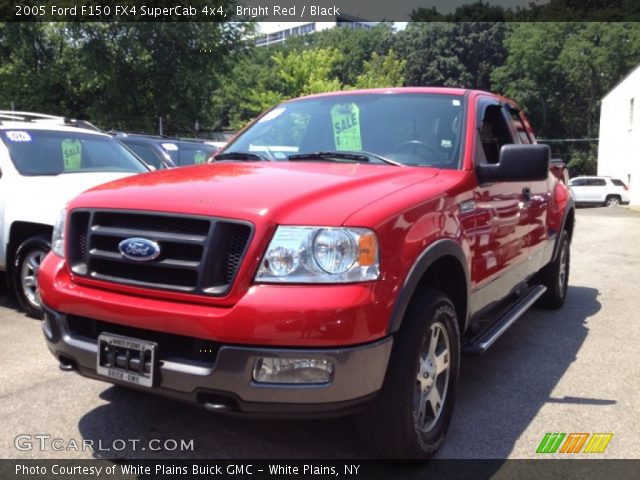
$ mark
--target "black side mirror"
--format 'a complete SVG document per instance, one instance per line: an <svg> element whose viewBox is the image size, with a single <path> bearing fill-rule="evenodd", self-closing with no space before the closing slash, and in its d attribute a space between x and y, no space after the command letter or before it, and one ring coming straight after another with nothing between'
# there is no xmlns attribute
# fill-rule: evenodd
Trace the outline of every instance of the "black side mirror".
<svg viewBox="0 0 640 480"><path fill-rule="evenodd" d="M501 182L532 181L544 180L548 177L550 156L550 147L546 145L534 144L536 145L525 145L509 144L501 147L498 164L482 164L476 166L476 170L480 183Z"/></svg>

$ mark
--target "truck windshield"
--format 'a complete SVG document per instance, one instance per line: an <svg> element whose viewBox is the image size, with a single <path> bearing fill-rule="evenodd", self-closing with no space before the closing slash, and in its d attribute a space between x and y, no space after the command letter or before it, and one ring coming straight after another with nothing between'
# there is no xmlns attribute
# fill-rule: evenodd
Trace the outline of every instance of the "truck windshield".
<svg viewBox="0 0 640 480"><path fill-rule="evenodd" d="M251 160L258 158L255 154L273 161L304 160L314 161L313 154L318 152L317 161L330 161L353 162L365 157L366 163L377 164L399 163L404 165L429 166L441 168L458 169L460 162L460 143L464 98L460 96L435 94L376 93L372 94L350 94L318 97L286 102L268 112L254 123L240 136L222 152L222 159L227 154L253 153ZM331 152L363 153L361 155L330 155Z"/></svg>
<svg viewBox="0 0 640 480"><path fill-rule="evenodd" d="M65 173L90 172L146 172L150 170L128 150L110 137L67 131L34 130L7 130L0 132L0 138L7 147L12 161L19 173L26 176L49 175L57 175Z"/></svg>

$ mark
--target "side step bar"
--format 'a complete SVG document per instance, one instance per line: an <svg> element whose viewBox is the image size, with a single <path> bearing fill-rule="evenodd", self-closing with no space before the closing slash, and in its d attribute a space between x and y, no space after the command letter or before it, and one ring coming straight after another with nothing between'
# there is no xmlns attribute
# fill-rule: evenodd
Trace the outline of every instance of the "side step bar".
<svg viewBox="0 0 640 480"><path fill-rule="evenodd" d="M463 349L464 354L478 355L483 353L518 319L535 303L535 301L545 293L546 287L542 285L536 285L520 298L496 321L491 324L485 329L476 334Z"/></svg>

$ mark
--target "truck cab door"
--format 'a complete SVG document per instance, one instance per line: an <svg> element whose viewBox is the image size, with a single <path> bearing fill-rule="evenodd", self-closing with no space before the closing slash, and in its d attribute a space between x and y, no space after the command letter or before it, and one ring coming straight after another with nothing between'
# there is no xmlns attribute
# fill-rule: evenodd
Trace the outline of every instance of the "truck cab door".
<svg viewBox="0 0 640 480"><path fill-rule="evenodd" d="M531 276L540 270L545 262L545 253L548 245L549 235L547 218L551 197L550 192L552 187L548 179L528 182L528 191L524 199L523 211L526 215L528 224L525 233L525 243L529 251L528 256L527 277ZM521 112L515 106L505 105L506 114L511 121L512 132L515 136L516 141L521 144L534 144L534 139ZM555 177L551 180L555 182Z"/></svg>
<svg viewBox="0 0 640 480"><path fill-rule="evenodd" d="M516 287L526 280L529 249L527 238L531 221L529 214L530 198L530 186L528 182L497 182L485 184L479 184L474 191L476 226L473 237L471 267L472 286L471 305L472 314L491 306L505 297ZM475 156L475 163L498 163L500 150L504 144L520 143L515 137L504 108L496 99L489 97L480 97L477 106Z"/></svg>

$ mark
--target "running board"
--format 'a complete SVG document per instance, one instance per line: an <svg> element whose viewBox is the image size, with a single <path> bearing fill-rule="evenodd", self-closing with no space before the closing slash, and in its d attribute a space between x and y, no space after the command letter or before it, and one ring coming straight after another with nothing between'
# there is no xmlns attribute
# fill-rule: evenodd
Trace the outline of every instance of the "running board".
<svg viewBox="0 0 640 480"><path fill-rule="evenodd" d="M493 343L517 320L545 293L546 287L542 285L536 285L520 298L496 321L491 324L485 329L476 334L463 349L464 354L478 355L483 353L492 346Z"/></svg>

